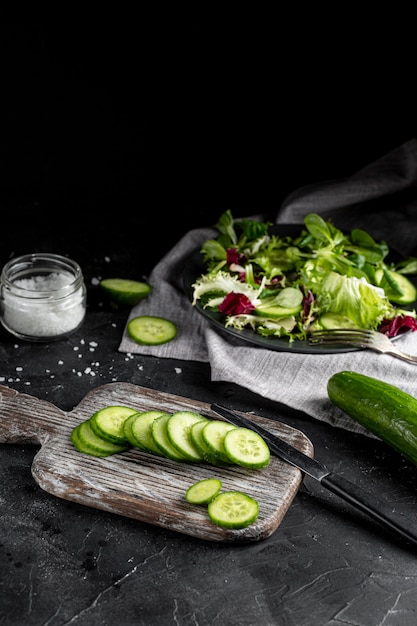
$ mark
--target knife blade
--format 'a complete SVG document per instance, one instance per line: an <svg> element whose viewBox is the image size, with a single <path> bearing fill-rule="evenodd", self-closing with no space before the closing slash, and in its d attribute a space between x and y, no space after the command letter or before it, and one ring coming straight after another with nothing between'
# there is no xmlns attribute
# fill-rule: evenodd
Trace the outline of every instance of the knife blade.
<svg viewBox="0 0 417 626"><path fill-rule="evenodd" d="M417 547L417 524L402 515L396 515L390 506L376 499L374 495L364 490L360 487L341 476L327 469L325 465L316 459L308 456L282 439L272 433L262 426L241 415L236 413L225 407L217 404L212 404L211 409L231 423L237 426L253 430L262 436L273 454L299 469L304 473L316 480L324 487L361 511L391 531L396 533L411 544Z"/></svg>

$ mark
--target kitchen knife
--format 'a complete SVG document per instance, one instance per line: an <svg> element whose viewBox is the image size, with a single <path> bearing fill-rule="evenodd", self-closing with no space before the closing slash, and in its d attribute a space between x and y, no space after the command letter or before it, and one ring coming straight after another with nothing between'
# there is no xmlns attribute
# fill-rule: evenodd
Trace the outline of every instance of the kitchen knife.
<svg viewBox="0 0 417 626"><path fill-rule="evenodd" d="M268 445L272 453L299 469L304 473L318 481L321 485L340 497L390 530L398 534L413 545L417 547L417 524L401 515L401 521L395 516L390 506L379 501L375 497L341 476L330 471L319 461L306 455L280 438L273 434L263 427L221 405L212 404L211 409L234 425L250 429L260 434Z"/></svg>

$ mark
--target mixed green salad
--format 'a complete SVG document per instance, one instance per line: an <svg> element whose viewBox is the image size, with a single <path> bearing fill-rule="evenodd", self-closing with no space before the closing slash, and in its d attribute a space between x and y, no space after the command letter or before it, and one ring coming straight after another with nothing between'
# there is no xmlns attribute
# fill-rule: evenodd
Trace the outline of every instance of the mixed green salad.
<svg viewBox="0 0 417 626"><path fill-rule="evenodd" d="M248 328L263 336L287 338L291 343L295 340L305 340L312 331L325 328L346 328L351 327L377 330L392 337L409 330L417 330L416 311L410 307L417 301L417 288L406 275L417 274L417 258L408 258L395 261L389 260L389 247L384 241L376 242L370 234L361 229L353 229L348 235L316 213L307 214L296 237L279 235L279 226L251 219L234 219L228 209L221 216L216 225L219 236L204 242L201 251L205 272L192 284L193 304L223 315L225 327L240 330Z"/></svg>

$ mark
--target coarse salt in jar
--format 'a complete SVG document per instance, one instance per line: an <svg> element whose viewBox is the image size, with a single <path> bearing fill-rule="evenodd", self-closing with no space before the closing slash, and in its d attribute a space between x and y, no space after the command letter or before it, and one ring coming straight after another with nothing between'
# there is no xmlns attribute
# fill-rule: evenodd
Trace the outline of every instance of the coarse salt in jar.
<svg viewBox="0 0 417 626"><path fill-rule="evenodd" d="M84 320L86 312L86 289L81 269L75 261L62 256L50 253L33 253L14 258L3 267L0 279L0 321L9 332L21 339L40 342L58 340L66 337L80 327Z"/></svg>

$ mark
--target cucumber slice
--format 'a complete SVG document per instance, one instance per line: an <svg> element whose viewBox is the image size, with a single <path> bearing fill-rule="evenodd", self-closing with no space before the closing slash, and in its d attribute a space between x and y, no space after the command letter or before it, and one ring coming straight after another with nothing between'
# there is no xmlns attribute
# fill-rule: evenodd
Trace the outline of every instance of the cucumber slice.
<svg viewBox="0 0 417 626"><path fill-rule="evenodd" d="M395 304L403 305L407 305L411 304L417 300L417 287L405 276L395 271L389 270L384 270L383 278L380 284L384 289L385 293L389 300Z"/></svg>
<svg viewBox="0 0 417 626"><path fill-rule="evenodd" d="M276 306L262 307L260 306L254 310L254 314L259 316L273 318L273 319L278 318L289 317L297 315L301 311L301 307L295 307L291 309L283 308L285 307Z"/></svg>
<svg viewBox="0 0 417 626"><path fill-rule="evenodd" d="M230 459L226 453L224 447L224 440L226 433L233 429L237 428L230 423L219 420L211 420L206 425L202 431L202 437L204 442L210 451L215 457L215 458L224 463L230 463Z"/></svg>
<svg viewBox="0 0 417 626"><path fill-rule="evenodd" d="M127 331L130 337L137 343L145 345L159 345L173 340L176 336L177 332L177 328L175 324L167 319L155 316L139 316L130 320L127 325Z"/></svg>
<svg viewBox="0 0 417 626"><path fill-rule="evenodd" d="M98 436L91 427L91 420L86 420L75 427L71 432L70 439L75 448L80 452L93 456L100 457L104 457L119 453L129 449L130 445L118 445L105 440Z"/></svg>
<svg viewBox="0 0 417 626"><path fill-rule="evenodd" d="M112 301L117 304L133 306L134 305L144 298L148 296L152 289L150 285L144 282L134 280L118 278L108 278L100 281L99 285Z"/></svg>
<svg viewBox="0 0 417 626"><path fill-rule="evenodd" d="M205 419L205 420L197 422L191 427L190 433L190 437L194 445L197 449L205 461L213 465L222 467L227 465L230 463L226 463L221 460L214 454L211 451L205 442L202 436L202 432L204 428L211 420Z"/></svg>
<svg viewBox="0 0 417 626"><path fill-rule="evenodd" d="M258 518L259 510L259 504L254 498L244 493L237 491L227 491L218 494L208 505L208 514L212 522L219 526L232 529L237 529L246 527L253 523Z"/></svg>
<svg viewBox="0 0 417 626"><path fill-rule="evenodd" d="M91 427L98 436L113 443L120 444L127 444L128 442L123 430L123 426L126 419L137 411L131 407L120 405L116 405L112 406L108 406L98 411L90 417Z"/></svg>
<svg viewBox="0 0 417 626"><path fill-rule="evenodd" d="M358 328L357 324L347 317L341 314L328 312L329 313L325 313L318 318L318 325L322 328L326 329L353 328Z"/></svg>
<svg viewBox="0 0 417 626"><path fill-rule="evenodd" d="M149 411L141 412L131 415L124 423L124 434L128 441L134 446L144 451L158 455L161 455L161 451L156 445L153 438L151 429L153 421L165 413L166 412L155 410L151 410Z"/></svg>
<svg viewBox="0 0 417 626"><path fill-rule="evenodd" d="M185 494L185 500L192 504L206 504L212 501L219 493L223 484L218 478L209 478L207 479L203 479L191 485L187 490Z"/></svg>
<svg viewBox="0 0 417 626"><path fill-rule="evenodd" d="M303 302L303 296L300 289L292 287L287 287L274 296L265 298L254 311L255 314L265 317L275 318L290 317L296 315L301 311Z"/></svg>
<svg viewBox="0 0 417 626"><path fill-rule="evenodd" d="M160 451L162 455L171 460L185 462L189 460L186 456L180 453L170 442L167 432L167 423L171 417L169 413L165 413L154 420L152 424L151 431L155 444Z"/></svg>
<svg viewBox="0 0 417 626"><path fill-rule="evenodd" d="M180 411L173 413L167 423L167 434L170 442L179 453L185 456L188 460L197 462L205 460L203 456L196 447L191 439L190 432L192 426L198 422L206 422L206 418L197 413L189 411Z"/></svg>
<svg viewBox="0 0 417 626"><path fill-rule="evenodd" d="M139 412L131 414L124 422L123 425L123 434L124 436L130 444L136 447L143 447L138 445L135 438L133 437L132 432L132 425L133 423L140 414Z"/></svg>
<svg viewBox="0 0 417 626"><path fill-rule="evenodd" d="M270 462L270 451L268 446L262 437L256 432L248 428L241 427L230 430L225 436L223 443L226 454L232 462L243 467L254 469L260 469L266 467Z"/></svg>

